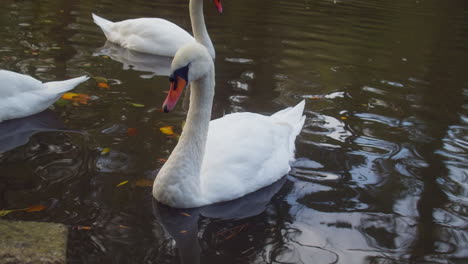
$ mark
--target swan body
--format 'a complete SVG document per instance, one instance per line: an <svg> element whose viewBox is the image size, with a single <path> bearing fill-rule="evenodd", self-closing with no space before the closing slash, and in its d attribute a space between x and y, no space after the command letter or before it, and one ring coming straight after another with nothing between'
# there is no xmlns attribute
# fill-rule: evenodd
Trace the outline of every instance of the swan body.
<svg viewBox="0 0 468 264"><path fill-rule="evenodd" d="M125 48L145 53L173 57L178 49L189 43L198 41L207 47L212 58L215 59L215 53L213 45L207 31L204 19L203 10L203 0L190 0L190 15L193 31L195 38L182 28L167 20L159 18L144 18L130 19L118 22L113 22L92 14L93 20L102 30L109 41L120 45ZM220 13L222 9L220 0L213 0Z"/></svg>
<svg viewBox="0 0 468 264"><path fill-rule="evenodd" d="M24 117L41 112L46 109L61 97L66 92L72 89L79 84L87 80L89 78L85 76L67 80L43 83L33 77L5 70L0 70L0 81L1 85L0 90L0 122L6 120Z"/></svg>
<svg viewBox="0 0 468 264"><path fill-rule="evenodd" d="M290 171L290 162L294 160L295 138L300 132L305 120L303 113L305 102L303 101L294 107L287 108L270 116L266 116L254 113L233 113L210 122L212 104L214 93L214 65L206 49L201 44L189 44L178 51L172 65L171 88L162 108L167 112L173 109L183 88L189 84L191 85L190 105L185 126L178 143L154 181L153 194L156 200L172 207L191 208L236 199L273 183Z"/></svg>

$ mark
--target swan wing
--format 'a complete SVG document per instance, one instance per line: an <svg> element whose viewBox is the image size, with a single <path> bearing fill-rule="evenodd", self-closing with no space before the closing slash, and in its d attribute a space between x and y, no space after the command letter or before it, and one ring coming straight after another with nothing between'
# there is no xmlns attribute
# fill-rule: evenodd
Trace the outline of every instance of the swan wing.
<svg viewBox="0 0 468 264"><path fill-rule="evenodd" d="M0 98L10 97L16 95L20 93L38 90L42 89L42 82L30 76L10 71L4 70L0 70L0 81L1 85L0 90Z"/></svg>
<svg viewBox="0 0 468 264"><path fill-rule="evenodd" d="M278 180L290 170L290 162L294 157L294 141L291 141L291 137L295 132L294 126L277 118L251 113L235 113L210 122L207 142L201 172L201 189L202 195L212 202L217 202L234 199L268 185Z"/></svg>

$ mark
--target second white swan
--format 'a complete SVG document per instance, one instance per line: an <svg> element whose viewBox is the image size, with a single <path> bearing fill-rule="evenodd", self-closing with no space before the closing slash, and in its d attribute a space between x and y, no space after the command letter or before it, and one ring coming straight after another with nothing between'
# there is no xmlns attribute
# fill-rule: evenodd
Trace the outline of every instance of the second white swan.
<svg viewBox="0 0 468 264"><path fill-rule="evenodd" d="M290 171L290 162L294 160L295 138L300 132L305 120L303 113L305 102L303 101L294 107L290 107L269 116L246 112L230 114L210 122L215 83L214 64L206 48L198 43L191 43L179 50L172 62L171 87L163 106L164 111L168 112L173 109L183 90L187 85L191 85L190 105L184 129L175 148L158 174L153 185L153 196L160 202L173 207L182 208L190 208L235 199L273 183Z"/></svg>
<svg viewBox="0 0 468 264"><path fill-rule="evenodd" d="M215 50L206 28L203 11L203 0L190 0L189 6L190 12L190 16L194 38L185 30L173 23L167 20L159 18L144 18L130 19L118 22L113 22L92 14L94 22L100 27L109 41L120 45L125 48L141 52L164 56L174 56L178 49L191 42L197 41L206 46L209 51L212 58L215 59ZM222 12L221 0L213 0L219 12Z"/></svg>

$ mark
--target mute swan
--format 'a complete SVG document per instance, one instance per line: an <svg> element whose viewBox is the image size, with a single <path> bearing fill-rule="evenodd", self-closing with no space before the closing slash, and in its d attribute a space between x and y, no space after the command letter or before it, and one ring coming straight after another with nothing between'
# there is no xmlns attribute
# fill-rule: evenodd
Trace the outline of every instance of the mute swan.
<svg viewBox="0 0 468 264"><path fill-rule="evenodd" d="M230 114L210 122L215 83L213 62L206 48L198 43L191 43L179 50L172 63L171 86L167 97L163 104L163 111L168 112L173 109L183 90L187 85L191 85L190 105L184 129L175 148L158 174L153 185L153 195L156 200L171 207L184 208L191 208L235 199L257 190L278 180L290 170L290 162L294 160L295 138L300 132L305 120L303 113L305 102L303 101L293 108L288 108L269 116L252 113L238 113Z"/></svg>
<svg viewBox="0 0 468 264"><path fill-rule="evenodd" d="M190 12L190 16L194 38L186 31L175 24L164 19L158 18L144 18L130 19L118 22L112 22L96 15L92 14L94 22L101 28L109 41L119 44L125 48L151 54L173 57L178 49L185 45L196 40L207 47L212 58L215 59L215 51L205 25L203 10L203 0L190 0L189 6ZM221 0L213 0L219 12L222 12Z"/></svg>
<svg viewBox="0 0 468 264"><path fill-rule="evenodd" d="M25 75L5 70L0 70L0 81L1 85L0 90L0 122L5 120L23 117L38 113L46 109L62 96L66 92L72 89L79 84L89 79L85 76L67 80L43 83L35 78Z"/></svg>

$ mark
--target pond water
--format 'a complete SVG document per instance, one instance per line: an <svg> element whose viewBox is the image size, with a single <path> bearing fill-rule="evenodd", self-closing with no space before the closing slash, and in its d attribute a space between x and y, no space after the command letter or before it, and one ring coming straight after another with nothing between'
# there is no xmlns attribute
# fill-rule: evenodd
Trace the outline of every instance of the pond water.
<svg viewBox="0 0 468 264"><path fill-rule="evenodd" d="M0 68L25 73L44 81L58 80L88 74L108 78L110 88L100 88L93 79L77 87L73 92L91 95L87 104L60 103L37 116L0 124L0 209L16 209L41 204L48 208L39 212L12 212L1 219L58 222L69 226L68 263L466 263L468 259L468 165L467 161L468 137L468 2L464 0L383 0L223 1L225 14L218 15L210 2L204 3L207 25L217 52L214 118L233 112L246 111L268 114L306 99L306 125L297 140L297 160L290 174L274 185L232 203L191 210L173 210L154 203L149 185L176 143L176 139L160 132L160 127L171 126L179 134L185 115L180 105L172 115L159 112L168 87L167 68L170 59L131 53L105 42L103 34L90 18L92 12L114 21L138 17L163 17L189 30L187 0L130 1L116 0L3 0L0 12Z"/></svg>

